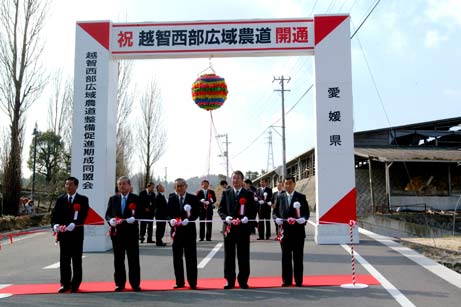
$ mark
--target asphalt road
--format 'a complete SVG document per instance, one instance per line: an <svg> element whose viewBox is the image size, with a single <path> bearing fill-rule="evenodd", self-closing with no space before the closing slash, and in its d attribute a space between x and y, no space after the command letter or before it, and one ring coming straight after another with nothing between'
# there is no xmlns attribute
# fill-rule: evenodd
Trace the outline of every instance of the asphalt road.
<svg viewBox="0 0 461 307"><path fill-rule="evenodd" d="M300 306L304 305L321 306L459 306L461 299L461 274L454 275L454 284L440 277L401 254L398 248L391 248L361 233L360 244L355 248L357 255L356 274L371 274L380 281L381 285L374 285L364 289L346 289L336 286L322 287L284 288L216 290L152 291L114 293L90 293L35 295L17 295L6 297L0 297L0 306L126 306L131 303L140 306L179 306L183 305L204 306L234 306L241 304L252 306ZM51 232L47 232L21 237L11 244L4 240L0 252L0 289L2 284L26 284L57 283L59 279L59 268L44 268L59 262L59 247L55 245ZM308 237L305 244L304 275L324 275L351 274L351 259L346 246L336 245L316 245L313 240L314 228L308 223ZM140 250L141 266L141 276L143 280L174 280L171 245L167 239L168 247L158 247L153 244L141 244ZM256 236L252 236L251 247L251 276L281 276L281 253L279 243L273 240L267 241L257 241ZM112 251L101 253L85 253L83 261L84 281L113 281L113 260ZM222 285L226 284L223 275L223 246L204 267L199 269L199 288L201 278L222 278ZM198 242L198 264L222 241L222 236L219 232L221 225L215 225L212 242Z"/></svg>

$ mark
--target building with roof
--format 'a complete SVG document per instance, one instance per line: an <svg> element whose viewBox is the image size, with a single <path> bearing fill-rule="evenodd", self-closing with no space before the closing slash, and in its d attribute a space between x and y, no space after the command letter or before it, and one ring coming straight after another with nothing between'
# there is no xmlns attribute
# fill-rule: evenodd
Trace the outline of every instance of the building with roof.
<svg viewBox="0 0 461 307"><path fill-rule="evenodd" d="M363 216L378 211L386 212L395 210L422 211L430 209L439 210L453 210L457 207L461 209L461 117L445 119L366 131L354 132L354 142L357 200L357 214ZM298 189L307 195L309 202L313 208L315 204L315 149L313 148L287 162L287 176L293 176L299 181ZM263 178L267 179L274 187L281 177L281 166L262 175L254 180L256 184Z"/></svg>

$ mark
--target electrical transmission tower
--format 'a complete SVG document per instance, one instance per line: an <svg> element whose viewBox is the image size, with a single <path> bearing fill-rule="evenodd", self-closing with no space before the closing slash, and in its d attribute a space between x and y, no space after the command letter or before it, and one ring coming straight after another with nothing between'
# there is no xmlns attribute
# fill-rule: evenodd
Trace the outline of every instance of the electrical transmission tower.
<svg viewBox="0 0 461 307"><path fill-rule="evenodd" d="M226 146L224 153L221 155L218 156L223 157L226 159L226 181L229 177L229 157L228 146L230 142L228 140L228 135L227 133L225 134L220 134L215 136L218 138L226 137L225 138L225 142L224 142Z"/></svg>
<svg viewBox="0 0 461 307"><path fill-rule="evenodd" d="M274 161L273 149L272 140L272 131L270 128L268 131L268 139L267 137L268 143L268 153L266 171L268 172L273 169L275 168Z"/></svg>

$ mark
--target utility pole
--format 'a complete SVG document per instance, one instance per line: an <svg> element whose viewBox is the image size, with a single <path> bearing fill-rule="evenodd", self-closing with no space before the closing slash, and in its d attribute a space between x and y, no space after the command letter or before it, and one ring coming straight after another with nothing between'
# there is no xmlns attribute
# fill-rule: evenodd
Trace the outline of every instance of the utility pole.
<svg viewBox="0 0 461 307"><path fill-rule="evenodd" d="M266 171L268 172L273 169L275 168L274 163L273 149L272 140L272 129L269 129L268 132L268 153Z"/></svg>
<svg viewBox="0 0 461 307"><path fill-rule="evenodd" d="M282 74L282 76L278 78L274 77L273 82L278 81L279 81L280 85L281 85L281 89L277 90L273 90L281 92L282 102L282 149L283 147L282 153L282 157L283 161L282 166L282 170L283 180L285 179L287 175L286 162L286 148L285 127L285 114L284 97L284 93L287 91L291 91L284 88L284 85L286 80L288 84L291 79L291 77L290 76L287 80Z"/></svg>
<svg viewBox="0 0 461 307"><path fill-rule="evenodd" d="M167 178L167 167L165 167L165 188L167 184L168 183Z"/></svg>
<svg viewBox="0 0 461 307"><path fill-rule="evenodd" d="M225 157L226 159L226 181L229 177L229 154L228 147L229 143L228 138L228 134L226 133L227 134L222 134L216 135L216 137L221 138L221 137L225 137L225 142L226 148L223 154L218 156L221 157Z"/></svg>

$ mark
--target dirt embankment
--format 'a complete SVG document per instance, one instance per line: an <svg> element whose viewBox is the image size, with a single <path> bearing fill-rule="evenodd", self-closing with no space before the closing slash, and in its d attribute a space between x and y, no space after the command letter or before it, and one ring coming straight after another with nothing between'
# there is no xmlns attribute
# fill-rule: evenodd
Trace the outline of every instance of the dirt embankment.
<svg viewBox="0 0 461 307"><path fill-rule="evenodd" d="M429 258L461 274L461 237L448 237L444 238L401 238L400 243L414 250L415 250Z"/></svg>

